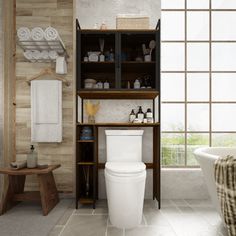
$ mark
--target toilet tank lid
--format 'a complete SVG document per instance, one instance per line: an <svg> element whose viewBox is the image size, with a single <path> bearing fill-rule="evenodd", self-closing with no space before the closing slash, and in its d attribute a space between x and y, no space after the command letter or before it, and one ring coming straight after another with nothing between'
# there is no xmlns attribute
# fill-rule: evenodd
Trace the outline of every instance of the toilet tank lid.
<svg viewBox="0 0 236 236"><path fill-rule="evenodd" d="M138 173L144 171L146 169L146 165L142 162L106 162L105 167L108 170L115 173Z"/></svg>
<svg viewBox="0 0 236 236"><path fill-rule="evenodd" d="M107 136L142 136L144 131L142 130L105 130L106 137Z"/></svg>

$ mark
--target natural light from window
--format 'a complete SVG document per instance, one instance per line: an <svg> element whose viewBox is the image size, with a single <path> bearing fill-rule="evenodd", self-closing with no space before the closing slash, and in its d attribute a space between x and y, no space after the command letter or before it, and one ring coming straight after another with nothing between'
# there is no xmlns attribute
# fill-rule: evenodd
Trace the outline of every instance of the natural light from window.
<svg viewBox="0 0 236 236"><path fill-rule="evenodd" d="M198 165L193 155L194 148L208 146L235 146L236 140L236 30L236 0L162 0L161 30L162 34L161 58L162 70L161 76L162 112L161 123L162 121L162 165L173 167L193 167Z"/></svg>

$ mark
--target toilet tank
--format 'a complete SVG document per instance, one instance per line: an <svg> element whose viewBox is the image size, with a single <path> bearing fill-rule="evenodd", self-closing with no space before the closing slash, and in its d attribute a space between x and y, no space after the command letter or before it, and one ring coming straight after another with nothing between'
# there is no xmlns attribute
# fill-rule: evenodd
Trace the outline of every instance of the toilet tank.
<svg viewBox="0 0 236 236"><path fill-rule="evenodd" d="M142 161L142 136L144 131L142 130L105 130L106 138L106 146L107 158L107 162L138 162Z"/></svg>

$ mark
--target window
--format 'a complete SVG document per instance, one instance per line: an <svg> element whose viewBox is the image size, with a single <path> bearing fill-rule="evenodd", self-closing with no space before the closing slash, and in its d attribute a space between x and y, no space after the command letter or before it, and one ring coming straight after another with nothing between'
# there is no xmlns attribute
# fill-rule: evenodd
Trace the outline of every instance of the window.
<svg viewBox="0 0 236 236"><path fill-rule="evenodd" d="M209 146L235 146L236 142L236 56L236 0L162 0L162 44L161 48L162 54L161 60L162 64L161 72L162 76L161 86L162 96L162 166L186 167L193 167L198 165L193 154L195 148Z"/></svg>

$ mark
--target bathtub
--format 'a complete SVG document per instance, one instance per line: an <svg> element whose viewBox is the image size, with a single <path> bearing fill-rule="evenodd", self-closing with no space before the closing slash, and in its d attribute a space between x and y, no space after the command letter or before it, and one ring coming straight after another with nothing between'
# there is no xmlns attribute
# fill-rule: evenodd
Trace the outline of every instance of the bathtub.
<svg viewBox="0 0 236 236"><path fill-rule="evenodd" d="M209 193L213 204L216 209L222 218L223 219L220 208L220 203L218 199L217 194L216 186L214 176L214 164L217 159L222 156L224 156L231 155L236 156L236 148L218 147L209 147L207 148L199 148L194 151L194 154L199 163L203 173Z"/></svg>

